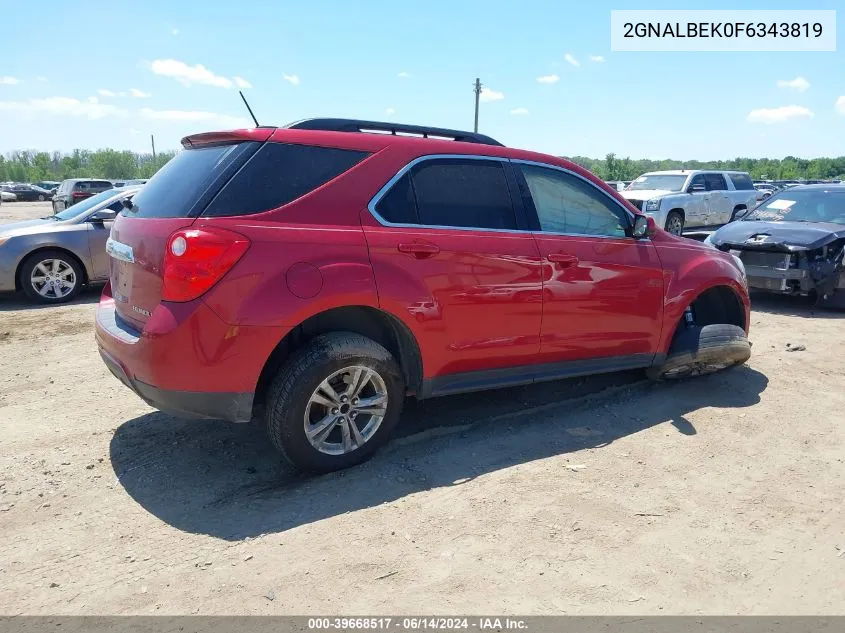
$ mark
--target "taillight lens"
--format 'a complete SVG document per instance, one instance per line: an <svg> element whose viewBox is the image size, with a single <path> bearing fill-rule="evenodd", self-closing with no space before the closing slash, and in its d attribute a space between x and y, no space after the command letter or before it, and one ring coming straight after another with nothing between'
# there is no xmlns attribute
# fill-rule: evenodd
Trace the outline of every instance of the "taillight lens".
<svg viewBox="0 0 845 633"><path fill-rule="evenodd" d="M163 263L163 277L162 300L176 302L184 302L194 300L206 292L226 274L244 254L250 246L249 239L241 234L218 228L203 228L178 230L169 237Z"/></svg>
<svg viewBox="0 0 845 633"><path fill-rule="evenodd" d="M72 194L72 198L82 198L88 196L88 194L83 192L73 192Z"/></svg>

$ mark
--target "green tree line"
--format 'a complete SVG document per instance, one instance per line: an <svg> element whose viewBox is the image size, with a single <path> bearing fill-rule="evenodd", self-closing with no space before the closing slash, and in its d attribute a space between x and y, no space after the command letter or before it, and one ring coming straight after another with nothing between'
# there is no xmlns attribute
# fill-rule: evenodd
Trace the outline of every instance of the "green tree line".
<svg viewBox="0 0 845 633"><path fill-rule="evenodd" d="M735 158L731 160L703 161L694 160L684 161L670 159L658 160L619 158L613 152L602 159L595 159L578 156L568 158L606 180L617 180L630 181L642 174L651 171L675 169L705 169L736 170L748 172L753 179L786 180L845 180L845 157L804 159L789 156L782 159Z"/></svg>
<svg viewBox="0 0 845 633"><path fill-rule="evenodd" d="M111 149L89 150L79 149L69 153L49 153L30 150L14 151L0 157L0 182L34 182L44 180L60 181L67 178L88 177L115 179L149 178L176 153L171 151L157 154L154 160L152 155ZM577 156L567 158L607 180L632 180L644 172L671 169L724 169L746 171L755 179L788 180L817 179L834 179L845 180L845 157L804 159L789 156L783 159L736 158L731 160L707 161L682 161L670 159L659 160L619 158L611 152L603 160Z"/></svg>
<svg viewBox="0 0 845 633"><path fill-rule="evenodd" d="M69 178L87 177L113 179L126 179L149 178L162 166L174 156L175 152L156 153L155 160L152 155L110 149L92 150L75 150L70 153L53 152L49 153L30 150L14 151L0 157L0 182L12 181L16 182L59 181Z"/></svg>

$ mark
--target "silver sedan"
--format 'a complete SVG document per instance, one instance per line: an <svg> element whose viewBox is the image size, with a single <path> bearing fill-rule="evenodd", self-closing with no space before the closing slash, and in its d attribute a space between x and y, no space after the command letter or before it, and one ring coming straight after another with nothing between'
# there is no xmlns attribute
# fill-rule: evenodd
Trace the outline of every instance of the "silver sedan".
<svg viewBox="0 0 845 633"><path fill-rule="evenodd" d="M30 299L47 304L69 301L77 295L84 284L105 281L109 274L109 259L105 247L113 220L123 207L123 200L131 198L141 187L134 186L109 190L86 199L57 214L39 219L0 225L0 291L22 290Z"/></svg>

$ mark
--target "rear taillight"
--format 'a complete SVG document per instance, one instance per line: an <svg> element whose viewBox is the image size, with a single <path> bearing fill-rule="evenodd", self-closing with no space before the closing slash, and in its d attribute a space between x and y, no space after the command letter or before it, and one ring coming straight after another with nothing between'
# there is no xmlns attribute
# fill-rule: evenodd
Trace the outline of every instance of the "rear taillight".
<svg viewBox="0 0 845 633"><path fill-rule="evenodd" d="M200 229L185 229L177 231L169 237L163 263L163 278L162 301L184 302L194 300L206 292L228 272L249 248L250 242L245 236L224 229L207 227Z"/></svg>
<svg viewBox="0 0 845 633"><path fill-rule="evenodd" d="M88 196L88 194L83 192L78 192L78 191L72 193L72 198L82 198Z"/></svg>

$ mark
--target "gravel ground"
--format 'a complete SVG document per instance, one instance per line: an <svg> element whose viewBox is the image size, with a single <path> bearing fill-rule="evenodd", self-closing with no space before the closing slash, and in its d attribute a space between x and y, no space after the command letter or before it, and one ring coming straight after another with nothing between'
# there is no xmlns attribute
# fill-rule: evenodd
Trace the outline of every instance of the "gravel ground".
<svg viewBox="0 0 845 633"><path fill-rule="evenodd" d="M746 367L674 384L649 384L636 372L408 404L397 439L364 466L318 478L298 475L282 465L257 426L177 420L151 410L109 374L97 356L91 327L98 291L92 288L71 305L39 309L14 296L0 297L0 421L5 445L0 462L0 614L107 614L514 613L525 614L845 614L845 469L842 313L813 312L800 301L756 297L752 325L753 357ZM39 206L20 203L0 206L5 221L45 214Z"/></svg>

